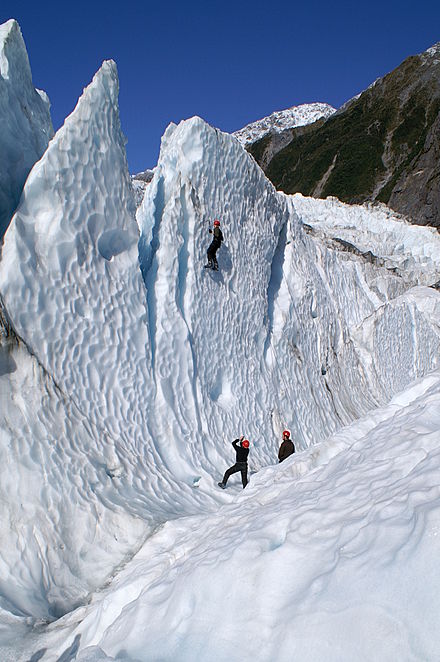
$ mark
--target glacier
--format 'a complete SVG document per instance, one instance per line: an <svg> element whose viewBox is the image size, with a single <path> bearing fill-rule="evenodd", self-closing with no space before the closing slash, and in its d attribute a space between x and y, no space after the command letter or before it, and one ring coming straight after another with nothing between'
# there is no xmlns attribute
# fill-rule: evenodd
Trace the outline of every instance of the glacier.
<svg viewBox="0 0 440 662"><path fill-rule="evenodd" d="M409 225L385 208L350 207L335 200L315 200L278 193L239 141L195 117L167 127L157 165L137 211L119 118L117 65L106 60L30 172L4 241L0 267L0 431L1 447L0 652L3 660L289 660L297 656L309 660L434 659L440 641L431 631L438 604L435 573L423 579L437 553L440 369L440 238L435 232ZM221 492L215 485L234 458L230 442L242 432L251 440L250 483L243 493L238 479ZM220 217L225 241L218 253L220 272L204 270L210 223ZM292 431L297 453L281 465L275 464L281 432L286 426Z"/></svg>
<svg viewBox="0 0 440 662"><path fill-rule="evenodd" d="M2 238L16 208L27 176L34 163L41 157L53 135L53 130L49 108L49 100L45 92L33 88L31 71L26 49L19 25L12 19L0 26L0 152L2 156L0 167L0 238Z"/></svg>

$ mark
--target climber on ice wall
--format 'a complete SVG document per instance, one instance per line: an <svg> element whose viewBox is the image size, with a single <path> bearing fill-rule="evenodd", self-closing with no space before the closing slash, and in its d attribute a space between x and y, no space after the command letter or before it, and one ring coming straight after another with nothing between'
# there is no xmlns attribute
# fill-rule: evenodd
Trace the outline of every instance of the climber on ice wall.
<svg viewBox="0 0 440 662"><path fill-rule="evenodd" d="M209 268L214 270L218 270L218 264L216 256L217 251L220 247L223 240L223 236L220 227L220 221L216 219L213 224L213 229L209 228L209 233L213 234L213 238L208 248L207 253L208 262L205 266L205 268Z"/></svg>

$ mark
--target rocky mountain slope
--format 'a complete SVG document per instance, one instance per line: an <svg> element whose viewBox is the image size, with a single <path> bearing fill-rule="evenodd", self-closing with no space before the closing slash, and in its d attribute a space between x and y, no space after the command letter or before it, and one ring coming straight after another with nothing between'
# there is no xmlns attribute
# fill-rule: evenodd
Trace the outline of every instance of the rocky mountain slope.
<svg viewBox="0 0 440 662"><path fill-rule="evenodd" d="M440 42L420 55L409 57L396 69L376 82L326 120L289 130L289 144L278 149L280 138L267 135L247 148L260 164L277 188L287 193L301 192L305 195L324 198L330 195L350 203L378 201L407 216L416 224L440 226Z"/></svg>

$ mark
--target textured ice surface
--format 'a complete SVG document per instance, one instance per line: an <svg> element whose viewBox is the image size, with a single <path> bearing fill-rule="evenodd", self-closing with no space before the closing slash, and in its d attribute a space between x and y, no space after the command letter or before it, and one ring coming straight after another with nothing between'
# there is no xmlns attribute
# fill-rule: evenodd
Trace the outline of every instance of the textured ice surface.
<svg viewBox="0 0 440 662"><path fill-rule="evenodd" d="M147 299L154 374L158 374L156 404L161 400L191 429L191 420L197 421L197 439L204 443L208 457L215 457L211 441L230 437L243 428L254 442L253 455L258 466L272 458L280 431L288 424L302 445L308 445L392 396L389 374L385 380L377 369L385 350L380 338L373 338L368 357L357 341L362 323L380 310L381 329L392 337L404 327L403 340L386 349L390 363L398 359L400 387L414 378L414 353L424 352L418 338L427 332L433 340L425 356L431 369L438 365L439 324L423 314L414 323L405 306L393 306L393 314L388 315L388 302L403 294L416 279L405 279L358 256L329 247L323 241L310 239L304 230L295 200L276 192L250 156L231 137L213 129L196 117L177 126L171 125L163 139L160 159L137 216L142 232L140 256L147 287ZM218 254L220 271L214 274L203 269L209 238L208 221L220 217L225 240Z"/></svg>
<svg viewBox="0 0 440 662"><path fill-rule="evenodd" d="M43 659L51 662L76 645L80 652L79 660L202 660L231 661L254 660L288 662L295 658L312 662L361 662L403 660L436 660L439 643L437 621L440 605L437 560L440 550L440 495L438 479L440 468L440 375L437 371L394 398L389 405L344 429L326 441L256 475L242 497L230 496L224 506L211 514L169 522L148 541L106 590L94 595L90 603L39 634L38 647L48 652ZM23 642L26 650L39 650L30 638Z"/></svg>
<svg viewBox="0 0 440 662"><path fill-rule="evenodd" d="M85 416L118 438L131 436L136 413L131 407L134 398L148 402L148 364L141 365L134 359L138 351L146 357L148 342L145 317L145 294L137 263L138 230L134 218L134 204L126 165L123 138L120 132L117 102L118 83L114 64L106 62L79 101L76 109L57 133L43 157L34 167L29 177L18 209L6 235L0 271L0 289L16 331L27 343L62 390L72 398Z"/></svg>
<svg viewBox="0 0 440 662"><path fill-rule="evenodd" d="M312 123L322 118L328 118L337 111L333 107L325 103L312 103L310 104L304 104L281 111L277 111L266 117L251 123L233 134L243 145L249 144L261 139L267 134L271 132L276 133L281 132L287 129Z"/></svg>
<svg viewBox="0 0 440 662"><path fill-rule="evenodd" d="M136 514L136 506L119 494L113 485L113 479L124 472L124 462L118 459L114 443L110 437L98 433L68 395L62 392L20 341L13 337L6 337L3 329L1 340L1 354L8 357L9 369L0 375L0 520L2 543L0 547L0 608L16 615L28 615L49 620L61 615L86 599L89 591L103 583L117 564L133 551L148 531L146 523ZM10 574L5 568L14 569Z"/></svg>
<svg viewBox="0 0 440 662"><path fill-rule="evenodd" d="M135 539L143 539L151 524L190 511L198 497L186 482L180 490L169 473L153 443L150 430L154 389L152 380L145 290L138 263L138 230L117 107L118 82L114 63L106 62L82 96L77 107L54 138L45 154L30 173L19 207L6 234L0 270L0 289L8 315L28 354L33 354L50 378L54 395L43 401L39 395L42 380L38 378L29 400L20 393L21 370L13 377L15 358L2 349L3 390L24 402L20 410L27 424L17 416L17 426L10 425L7 405L2 420L5 448L10 450L3 466L19 476L15 491L3 490L4 505L12 511L11 519L1 519L2 547L8 560L0 568L0 579L7 586L8 567L21 567L23 561L33 568L44 562L44 585L41 589L40 572L25 572L25 579L3 593L11 605L40 617L59 613L84 598L86 587L98 585L127 552L127 539L133 549ZM30 481L27 466L33 467L32 449L39 446L41 438L45 442L36 455L44 467L41 483L35 471L35 484ZM66 551L47 556L42 550L53 544L53 531L60 525ZM122 504L126 510L125 531L118 536L113 513ZM24 509L14 507L20 495L33 511L45 514L29 520ZM99 531L92 547L85 541L76 546L75 535L88 537L97 526ZM14 451L16 428L22 433L20 449ZM47 496L54 490L68 500ZM51 422L50 408L60 413ZM72 458L63 450L73 444ZM24 558L20 552L25 545L28 551ZM143 517L133 526L132 517ZM47 511L49 498L54 505Z"/></svg>
<svg viewBox="0 0 440 662"><path fill-rule="evenodd" d="M2 237L18 203L25 180L33 164L41 157L53 133L49 109L49 102L45 93L35 89L32 83L31 71L25 46L19 26L14 19L0 25L0 197L0 238Z"/></svg>
<svg viewBox="0 0 440 662"><path fill-rule="evenodd" d="M319 441L438 364L438 293L430 289L431 305L423 293L416 294L402 278L355 255L334 250L306 235L290 198L276 192L252 159L234 139L215 130L197 118L170 128L164 138L159 164L137 217L142 230L140 253L144 284L138 262L138 233L116 105L117 83L114 65L106 62L31 174L7 236L0 271L0 287L13 325L50 383L42 400L42 376L33 379L36 363L3 353L3 386L22 406L6 406L2 414L7 466L18 479L2 493L5 511L13 514L2 519L4 606L18 617L53 618L84 602L87 594L130 558L154 526L183 514L201 513L229 499L229 494L219 494L214 483L234 457L229 442L242 431L252 440L251 471L273 463L282 427L291 426L298 450ZM219 252L220 273L204 271L208 219L220 216L226 241ZM30 506L13 508L20 499ZM18 448L14 429L21 429Z"/></svg>

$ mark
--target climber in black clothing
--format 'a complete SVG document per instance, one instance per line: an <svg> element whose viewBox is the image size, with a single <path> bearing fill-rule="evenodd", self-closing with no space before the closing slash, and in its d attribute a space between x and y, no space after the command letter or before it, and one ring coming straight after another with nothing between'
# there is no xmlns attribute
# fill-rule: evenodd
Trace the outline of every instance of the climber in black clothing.
<svg viewBox="0 0 440 662"><path fill-rule="evenodd" d="M295 448L293 442L290 438L290 430L283 430L283 440L281 444L279 449L278 458L280 463L295 452Z"/></svg>
<svg viewBox="0 0 440 662"><path fill-rule="evenodd" d="M218 264L216 256L216 252L220 247L223 240L223 236L220 227L220 221L216 219L213 224L214 227L212 231L211 227L208 232L214 235L211 243L208 248L207 253L208 262L205 266L205 268L210 268L214 270L218 270Z"/></svg>
<svg viewBox="0 0 440 662"><path fill-rule="evenodd" d="M223 480L217 484L223 489L225 489L228 480L231 475L240 471L242 478L243 489L245 488L248 482L248 478L247 473L248 469L247 460L249 452L249 441L242 436L238 439L234 440L232 444L236 452L236 463L225 472Z"/></svg>

